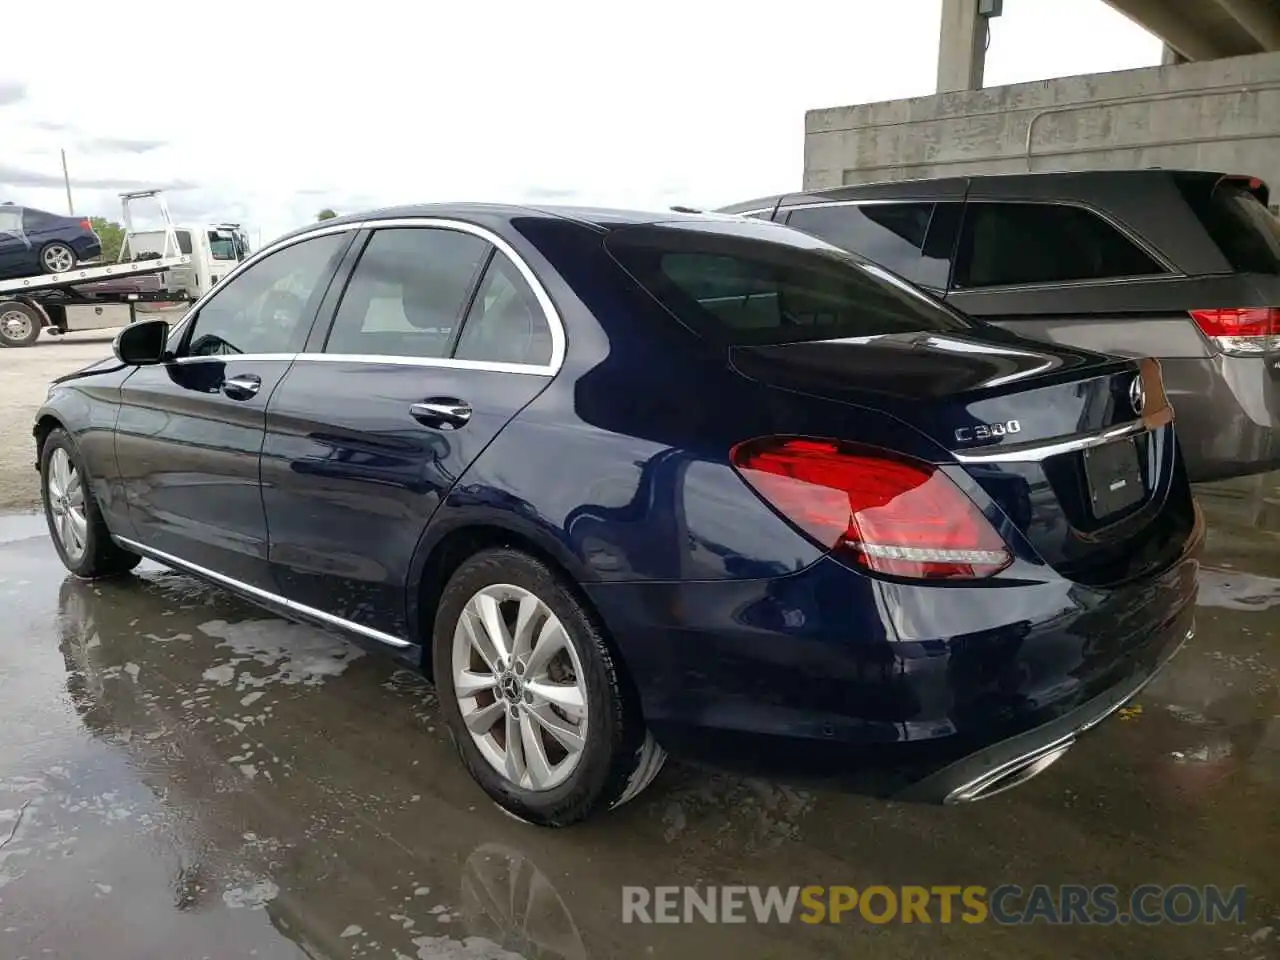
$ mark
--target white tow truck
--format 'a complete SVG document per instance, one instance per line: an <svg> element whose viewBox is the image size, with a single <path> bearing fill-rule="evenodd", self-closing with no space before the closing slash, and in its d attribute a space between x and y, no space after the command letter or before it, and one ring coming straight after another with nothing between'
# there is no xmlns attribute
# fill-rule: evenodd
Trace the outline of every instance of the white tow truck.
<svg viewBox="0 0 1280 960"><path fill-rule="evenodd" d="M0 280L0 347L24 347L36 342L42 329L56 335L74 331L117 327L137 320L136 306L141 303L182 303L196 300L250 253L246 237L238 224L203 225L199 227L175 227L161 190L148 190L121 194L124 237L117 263L83 263L66 272ZM162 225L160 229L135 230L133 205L147 199L158 205Z"/></svg>

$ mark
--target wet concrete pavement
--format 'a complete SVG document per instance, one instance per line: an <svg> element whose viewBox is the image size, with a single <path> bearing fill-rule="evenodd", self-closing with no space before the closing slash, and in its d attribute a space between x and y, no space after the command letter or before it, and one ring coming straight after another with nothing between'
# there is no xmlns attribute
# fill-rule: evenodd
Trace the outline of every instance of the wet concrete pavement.
<svg viewBox="0 0 1280 960"><path fill-rule="evenodd" d="M1278 957L1280 947L1280 477L1202 490L1210 530L1196 638L1133 705L1089 735L1052 770L1019 790L964 809L893 804L670 765L645 795L619 811L572 830L544 831L512 821L487 802L457 761L426 682L340 639L274 618L194 580L145 563L137 576L94 585L66 579L38 517L0 517L0 960L53 957L117 960L259 957L514 958L657 957L820 958L866 954L900 957ZM1249 888L1245 924L1140 927L871 924L856 918L839 925L623 925L622 885L996 884L1221 884Z"/></svg>

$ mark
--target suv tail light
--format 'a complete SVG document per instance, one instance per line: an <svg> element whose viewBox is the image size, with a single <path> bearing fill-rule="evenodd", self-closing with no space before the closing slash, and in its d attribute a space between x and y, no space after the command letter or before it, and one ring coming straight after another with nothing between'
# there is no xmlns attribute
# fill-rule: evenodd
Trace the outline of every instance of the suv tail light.
<svg viewBox="0 0 1280 960"><path fill-rule="evenodd" d="M87 231L93 232L93 225L89 219L82 219L79 224L81 228Z"/></svg>
<svg viewBox="0 0 1280 960"><path fill-rule="evenodd" d="M936 466L887 451L829 440L768 437L741 443L731 450L731 462L749 485L773 508L825 547L848 555L868 570L899 577L929 579L974 579L994 575L1013 561L1005 543L974 503Z"/></svg>
<svg viewBox="0 0 1280 960"><path fill-rule="evenodd" d="M1223 353L1234 355L1255 355L1280 350L1280 307L1250 307L1246 308L1224 308L1192 310L1191 315L1196 324L1205 335L1212 339Z"/></svg>

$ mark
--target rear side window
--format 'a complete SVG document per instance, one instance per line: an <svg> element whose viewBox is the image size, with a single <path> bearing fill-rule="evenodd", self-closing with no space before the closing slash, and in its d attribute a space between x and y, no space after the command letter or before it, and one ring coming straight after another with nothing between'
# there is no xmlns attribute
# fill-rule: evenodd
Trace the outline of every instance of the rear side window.
<svg viewBox="0 0 1280 960"><path fill-rule="evenodd" d="M58 225L56 216L41 211L28 208L24 214L24 226L27 232L36 232L51 229Z"/></svg>
<svg viewBox="0 0 1280 960"><path fill-rule="evenodd" d="M552 360L552 337L547 318L532 290L509 259L499 252L494 254L468 313L454 355L458 359L488 362L546 365Z"/></svg>
<svg viewBox="0 0 1280 960"><path fill-rule="evenodd" d="M954 285L960 289L1012 284L1050 283L1144 276L1165 272L1157 262L1120 231L1093 212L1079 207L1041 203L997 203L969 202L964 217Z"/></svg>
<svg viewBox="0 0 1280 960"><path fill-rule="evenodd" d="M185 230L176 230L175 235L181 255L191 255L193 252L192 238L190 232Z"/></svg>
<svg viewBox="0 0 1280 960"><path fill-rule="evenodd" d="M490 249L488 242L470 234L438 228L389 228L375 231L362 254L343 296L324 350L328 353L369 355L424 359L448 357L467 300Z"/></svg>
<svg viewBox="0 0 1280 960"><path fill-rule="evenodd" d="M826 245L809 241L792 231L769 229L770 239L749 235L652 226L617 230L608 238L607 248L629 273L674 316L704 338L733 345L751 345L872 336L903 332L968 330L969 323L914 289Z"/></svg>
<svg viewBox="0 0 1280 960"><path fill-rule="evenodd" d="M1226 180L1206 190L1204 184L1188 179L1179 181L1184 196L1234 271L1280 275L1280 219L1243 183Z"/></svg>
<svg viewBox="0 0 1280 960"><path fill-rule="evenodd" d="M789 216L787 224L875 262L916 283L939 290L945 289L948 281L950 242L940 257L925 249L936 204L924 202L891 202L893 203L831 204L794 210Z"/></svg>

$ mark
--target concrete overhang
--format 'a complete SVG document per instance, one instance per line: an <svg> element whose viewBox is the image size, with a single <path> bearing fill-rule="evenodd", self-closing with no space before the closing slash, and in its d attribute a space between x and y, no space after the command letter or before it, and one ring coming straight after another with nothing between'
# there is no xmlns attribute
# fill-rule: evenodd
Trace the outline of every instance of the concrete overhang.
<svg viewBox="0 0 1280 960"><path fill-rule="evenodd" d="M1208 60L1280 50L1280 0L1105 0L1113 7L1164 41L1167 46L1188 61Z"/></svg>

